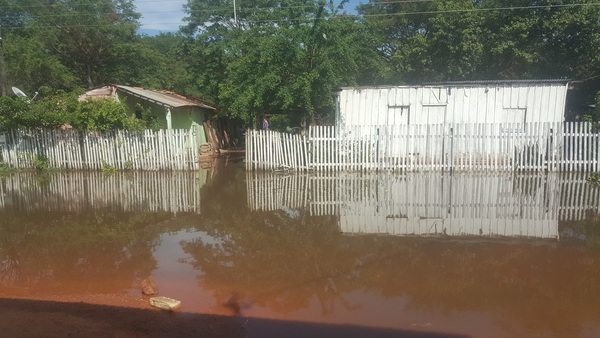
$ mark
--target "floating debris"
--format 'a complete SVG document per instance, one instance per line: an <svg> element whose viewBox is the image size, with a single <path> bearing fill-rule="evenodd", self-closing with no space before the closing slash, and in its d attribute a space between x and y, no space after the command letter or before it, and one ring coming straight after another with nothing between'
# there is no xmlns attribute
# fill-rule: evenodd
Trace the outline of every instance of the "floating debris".
<svg viewBox="0 0 600 338"><path fill-rule="evenodd" d="M155 307L165 310L171 311L175 311L176 309L180 308L181 304L181 301L166 297L160 296L158 297L152 297L150 300L150 304Z"/></svg>

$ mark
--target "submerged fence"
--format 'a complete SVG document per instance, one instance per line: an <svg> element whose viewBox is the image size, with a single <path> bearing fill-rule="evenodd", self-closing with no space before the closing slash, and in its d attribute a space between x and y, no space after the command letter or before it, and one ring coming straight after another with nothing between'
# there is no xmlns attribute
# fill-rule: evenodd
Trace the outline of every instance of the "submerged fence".
<svg viewBox="0 0 600 338"><path fill-rule="evenodd" d="M115 131L102 133L96 132L82 132L74 130L14 130L6 132L0 132L0 162L15 168L34 168L41 165L46 165L50 168L77 169L98 169L107 168L139 170L185 170L198 168L198 145L196 132L193 128L188 130L146 130L142 132L128 131Z"/></svg>
<svg viewBox="0 0 600 338"><path fill-rule="evenodd" d="M455 124L338 127L328 126L310 127L306 135L293 135L271 131L248 131L246 135L246 164L248 170L263 169L281 169L326 171L331 170L391 170L414 171L445 170L466 170L470 171L485 170L598 171L600 166L600 134L594 129L592 124L583 122L541 123L475 124L471 123Z"/></svg>

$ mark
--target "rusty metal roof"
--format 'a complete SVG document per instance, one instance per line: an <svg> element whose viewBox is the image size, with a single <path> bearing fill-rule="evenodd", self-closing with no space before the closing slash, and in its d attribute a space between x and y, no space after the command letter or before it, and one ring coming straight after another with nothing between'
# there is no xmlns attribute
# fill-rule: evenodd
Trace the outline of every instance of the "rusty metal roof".
<svg viewBox="0 0 600 338"><path fill-rule="evenodd" d="M118 89L126 93L157 104L173 108L195 106L213 110L217 110L198 99L185 96L166 91L160 91L148 90L138 87L133 87L121 85L115 85Z"/></svg>

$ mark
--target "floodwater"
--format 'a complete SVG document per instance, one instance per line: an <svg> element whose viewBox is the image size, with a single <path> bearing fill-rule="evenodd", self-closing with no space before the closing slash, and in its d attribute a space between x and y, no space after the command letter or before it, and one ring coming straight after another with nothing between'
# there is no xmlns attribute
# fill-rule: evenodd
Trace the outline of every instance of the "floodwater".
<svg viewBox="0 0 600 338"><path fill-rule="evenodd" d="M140 281L153 275L160 295L182 300L182 312L230 315L240 319L247 337L305 336L356 337L426 336L431 337L600 337L600 190L588 185L583 174L449 173L330 173L246 172L241 161L230 161L199 172L67 173L57 173L39 176L29 173L0 176L0 296L44 297L50 295L117 294L140 295Z"/></svg>

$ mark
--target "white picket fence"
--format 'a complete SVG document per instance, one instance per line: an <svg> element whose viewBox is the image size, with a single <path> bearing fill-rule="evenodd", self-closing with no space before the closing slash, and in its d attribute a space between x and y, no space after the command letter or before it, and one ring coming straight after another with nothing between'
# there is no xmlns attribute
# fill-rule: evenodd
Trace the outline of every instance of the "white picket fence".
<svg viewBox="0 0 600 338"><path fill-rule="evenodd" d="M271 131L249 130L246 134L246 164L248 170L269 169L315 170L319 171L338 170L390 170L413 171L448 170L485 171L489 170L580 171L598 171L600 164L600 134L592 128L592 123L560 123L492 124L456 124L337 127L331 126L309 127L307 135L293 135Z"/></svg>
<svg viewBox="0 0 600 338"><path fill-rule="evenodd" d="M36 163L41 159L47 160L49 168L76 169L102 169L110 166L119 169L144 170L183 170L198 169L198 147L195 129L183 130L147 130L140 132L122 130L103 133L95 132L82 132L74 130L35 130L13 130L6 132L0 132L0 163L4 163L16 168L34 168Z"/></svg>

